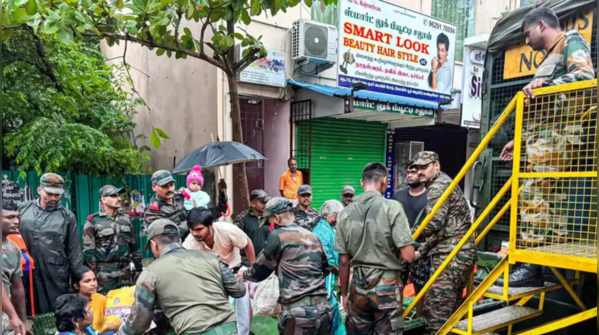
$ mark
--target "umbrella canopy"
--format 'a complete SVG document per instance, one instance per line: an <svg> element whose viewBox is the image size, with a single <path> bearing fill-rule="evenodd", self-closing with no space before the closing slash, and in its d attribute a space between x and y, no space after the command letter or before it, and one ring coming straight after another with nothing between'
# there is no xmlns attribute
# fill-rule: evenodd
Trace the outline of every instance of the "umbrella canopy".
<svg viewBox="0 0 599 335"><path fill-rule="evenodd" d="M185 173L191 171L195 165L199 165L205 168L224 166L228 165L263 160L268 160L263 155L247 146L237 142L215 142L201 147L195 150L183 158L175 167L171 172L175 174Z"/></svg>

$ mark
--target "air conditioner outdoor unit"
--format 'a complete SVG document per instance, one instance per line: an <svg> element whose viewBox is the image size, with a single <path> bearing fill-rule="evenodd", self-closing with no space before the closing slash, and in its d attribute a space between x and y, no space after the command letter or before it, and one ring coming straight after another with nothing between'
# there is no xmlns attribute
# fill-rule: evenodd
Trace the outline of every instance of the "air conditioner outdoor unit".
<svg viewBox="0 0 599 335"><path fill-rule="evenodd" d="M336 63L337 59L337 28L334 26L323 24L316 22L302 19L294 22L292 32L292 59L295 61L308 61L314 64L329 64Z"/></svg>

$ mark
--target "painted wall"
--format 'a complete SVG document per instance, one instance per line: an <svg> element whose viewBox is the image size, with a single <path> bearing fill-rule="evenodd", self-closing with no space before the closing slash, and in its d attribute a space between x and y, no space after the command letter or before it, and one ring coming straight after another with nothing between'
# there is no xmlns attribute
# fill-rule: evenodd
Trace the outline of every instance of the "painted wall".
<svg viewBox="0 0 599 335"><path fill-rule="evenodd" d="M289 137L290 139L290 101L285 101L265 100L265 121L265 141L264 145L265 155L268 159L264 164L265 170L265 191L271 196L279 196L279 177L288 169L287 162L290 156Z"/></svg>
<svg viewBox="0 0 599 335"><path fill-rule="evenodd" d="M146 101L148 108L140 107L135 118L137 124L137 131L148 136L147 140L140 140L141 144L150 145L149 137L154 126L162 129L172 138L163 144L160 149L153 149L150 154L151 160L149 164L154 171L161 169L172 169L174 165L188 153L200 146L211 142L211 132L215 138L218 134L216 109L217 105L217 91L216 84L217 72L215 68L202 61L194 59L180 60L170 59L165 56L159 57L155 55L155 51L136 45L130 44L127 49L126 59L131 66L130 70L135 88L141 97ZM102 48L108 59L122 56L124 52L124 42L119 45L111 48L104 44ZM196 23L187 26L199 34L199 27ZM117 63L123 60L113 60Z"/></svg>

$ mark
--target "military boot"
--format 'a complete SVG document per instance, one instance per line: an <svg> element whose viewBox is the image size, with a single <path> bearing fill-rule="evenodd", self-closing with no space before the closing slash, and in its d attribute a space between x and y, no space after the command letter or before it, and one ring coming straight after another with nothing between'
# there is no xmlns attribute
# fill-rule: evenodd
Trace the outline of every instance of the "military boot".
<svg viewBox="0 0 599 335"><path fill-rule="evenodd" d="M543 287L545 283L544 278L542 267L540 266L529 264L524 264L519 267L510 275L509 282L509 287L515 288L532 287ZM505 281L501 278L496 281L495 285L503 287Z"/></svg>

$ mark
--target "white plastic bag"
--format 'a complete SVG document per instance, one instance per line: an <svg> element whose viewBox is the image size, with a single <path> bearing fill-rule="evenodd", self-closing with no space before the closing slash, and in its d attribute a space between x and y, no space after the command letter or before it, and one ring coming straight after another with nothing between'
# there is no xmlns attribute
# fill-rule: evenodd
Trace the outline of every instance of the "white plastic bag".
<svg viewBox="0 0 599 335"><path fill-rule="evenodd" d="M278 317L281 312L281 307L278 302L279 296L279 281L277 276L273 273L268 279L260 283L253 294L252 300L253 314L254 316L259 315L265 316Z"/></svg>

